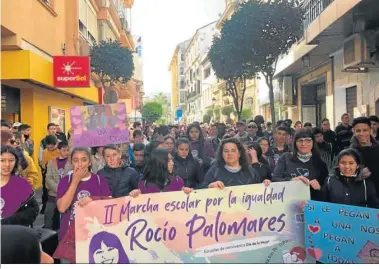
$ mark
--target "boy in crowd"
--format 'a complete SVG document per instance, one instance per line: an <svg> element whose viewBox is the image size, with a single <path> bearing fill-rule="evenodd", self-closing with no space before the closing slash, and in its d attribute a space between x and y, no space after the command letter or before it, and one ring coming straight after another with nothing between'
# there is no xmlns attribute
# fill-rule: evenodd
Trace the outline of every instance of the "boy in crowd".
<svg viewBox="0 0 379 269"><path fill-rule="evenodd" d="M57 207L56 203L57 189L59 182L64 176L68 175L72 168L71 164L68 160L69 154L69 147L67 142L61 142L58 146L59 153L58 157L49 161L47 165L46 179L46 183L48 191L48 197L46 205L44 220L45 222L45 228L55 230L59 229L60 216Z"/></svg>
<svg viewBox="0 0 379 269"><path fill-rule="evenodd" d="M1 130L10 131L11 131L12 126L10 122L6 120L1 119Z"/></svg>
<svg viewBox="0 0 379 269"><path fill-rule="evenodd" d="M46 141L47 137L52 135L55 136L56 136L56 124L52 123L49 123L47 126L48 135L44 138L42 139L40 143L39 154L39 158L40 166L42 166L42 154L44 150L45 150L47 145ZM57 143L62 142L58 140Z"/></svg>
<svg viewBox="0 0 379 269"><path fill-rule="evenodd" d="M42 198L42 205L41 214L44 214L46 208L46 204L48 199L48 192L46 186L46 171L47 165L51 160L56 159L60 155L58 147L57 149L58 140L57 138L54 133L54 135L49 135L44 138L46 147L47 148L43 150L41 160L41 165L43 181L42 184L43 189ZM55 129L55 123L54 125L54 131Z"/></svg>
<svg viewBox="0 0 379 269"><path fill-rule="evenodd" d="M236 123L237 134L233 137L240 140L241 141L243 141L247 139L248 133L246 131L246 124L242 121L240 121Z"/></svg>
<svg viewBox="0 0 379 269"><path fill-rule="evenodd" d="M353 120L353 136L352 140L351 147L355 149L360 153L363 165L368 168L371 173L370 178L374 184L376 188L376 192L379 199L379 167L378 163L379 157L379 145L377 141L371 136L371 120L367 117L358 117Z"/></svg>
<svg viewBox="0 0 379 269"><path fill-rule="evenodd" d="M280 126L276 130L274 134L274 142L271 147L269 153L269 157L273 159L275 165L276 165L278 161L282 154L283 154L290 151L290 148L287 143L290 132L288 128Z"/></svg>
<svg viewBox="0 0 379 269"><path fill-rule="evenodd" d="M328 168L329 169L333 169L334 163L334 159L336 154L333 151L331 143L329 143L324 140L324 136L323 132L321 128L314 128L313 133L314 134L316 143L320 151L320 154L323 161L327 164Z"/></svg>
<svg viewBox="0 0 379 269"><path fill-rule="evenodd" d="M268 138L271 144L273 140L273 136L272 123L270 122L266 122L266 129L263 134L264 134L264 137Z"/></svg>
<svg viewBox="0 0 379 269"><path fill-rule="evenodd" d="M145 145L141 143L137 144L134 144L133 147L134 162L131 165L131 167L135 169L138 173L140 175L140 179L142 178L143 174L143 170L145 166L144 159L145 149Z"/></svg>
<svg viewBox="0 0 379 269"><path fill-rule="evenodd" d="M339 151L341 151L344 149L349 148L350 145L350 141L353 135L352 127L349 123L350 119L350 117L348 113L344 113L341 117L342 122L341 124L337 126L335 130L337 143Z"/></svg>
<svg viewBox="0 0 379 269"><path fill-rule="evenodd" d="M378 116L373 115L369 117L369 119L371 122L371 127L372 135L376 141L379 141L379 131L378 133L379 125L379 120Z"/></svg>
<svg viewBox="0 0 379 269"><path fill-rule="evenodd" d="M333 152L337 153L338 151L336 140L336 136L335 132L331 130L330 125L330 121L326 118L322 120L321 126L322 132L323 130L323 135L325 142L330 143L332 147Z"/></svg>
<svg viewBox="0 0 379 269"><path fill-rule="evenodd" d="M31 126L27 124L22 124L19 128L19 132L20 132L23 134L25 141L24 143L26 151L27 151L30 156L32 156L34 152L34 142L31 138Z"/></svg>

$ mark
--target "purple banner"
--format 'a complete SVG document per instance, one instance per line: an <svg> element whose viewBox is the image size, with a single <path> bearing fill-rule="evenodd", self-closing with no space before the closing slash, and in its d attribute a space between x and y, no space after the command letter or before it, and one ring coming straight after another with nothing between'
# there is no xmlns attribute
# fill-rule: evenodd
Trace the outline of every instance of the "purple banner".
<svg viewBox="0 0 379 269"><path fill-rule="evenodd" d="M91 147L104 146L108 144L121 144L129 141L128 121L127 118L126 108L124 103L119 103L115 104L94 105L86 106L78 106L70 108L70 114L72 130L73 130L72 141L72 146L82 146Z"/></svg>

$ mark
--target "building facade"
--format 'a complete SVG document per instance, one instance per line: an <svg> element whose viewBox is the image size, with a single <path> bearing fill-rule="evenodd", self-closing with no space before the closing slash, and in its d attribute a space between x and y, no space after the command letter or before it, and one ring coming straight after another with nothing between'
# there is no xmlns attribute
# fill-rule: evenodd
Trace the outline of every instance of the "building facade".
<svg viewBox="0 0 379 269"><path fill-rule="evenodd" d="M169 72L171 72L171 113L172 117L171 122L179 122L182 120L182 116L186 108L185 104L186 104L185 79L184 73L185 55L184 53L188 46L190 39L177 45L171 60L169 68Z"/></svg>
<svg viewBox="0 0 379 269"><path fill-rule="evenodd" d="M38 143L46 134L46 127L49 122L57 122L66 133L70 128L70 107L98 103L102 101L101 86L98 81L96 75L92 74L91 86L87 88L55 88L53 82L53 56L87 56L91 45L95 42L109 36L120 39L123 46L130 48L134 46L130 35L122 24L118 10L119 5L126 9L131 8L132 1L73 0L69 1L46 0L25 1L21 0L3 1L1 12L1 60L2 68L1 72L2 84L2 118L14 122L18 121L32 125L32 137ZM34 157L36 160L38 152L36 152Z"/></svg>
<svg viewBox="0 0 379 269"><path fill-rule="evenodd" d="M378 30L379 24L378 14L379 8L377 1L369 0L303 0L300 7L305 10L304 31L304 36L278 63L276 78L281 82L281 103L286 106L281 107L292 120L308 121L315 125L319 125L323 118L328 118L334 128L341 120L341 115L347 112L353 117L379 114L379 64L378 60L379 34Z"/></svg>
<svg viewBox="0 0 379 269"><path fill-rule="evenodd" d="M200 123L203 119L204 107L202 103L202 68L201 61L206 54L207 54L212 43L213 37L216 32L216 21L204 26L196 31L189 44L185 52L184 72L185 80L185 90L187 94L186 109L185 113L187 122L199 121Z"/></svg>

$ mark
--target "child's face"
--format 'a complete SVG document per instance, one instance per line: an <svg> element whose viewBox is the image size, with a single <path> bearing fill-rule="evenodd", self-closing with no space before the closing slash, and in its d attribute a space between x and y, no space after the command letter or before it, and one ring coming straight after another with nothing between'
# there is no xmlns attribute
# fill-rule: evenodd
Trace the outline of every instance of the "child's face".
<svg viewBox="0 0 379 269"><path fill-rule="evenodd" d="M60 157L63 159L65 159L69 157L69 147L64 147L60 149Z"/></svg>

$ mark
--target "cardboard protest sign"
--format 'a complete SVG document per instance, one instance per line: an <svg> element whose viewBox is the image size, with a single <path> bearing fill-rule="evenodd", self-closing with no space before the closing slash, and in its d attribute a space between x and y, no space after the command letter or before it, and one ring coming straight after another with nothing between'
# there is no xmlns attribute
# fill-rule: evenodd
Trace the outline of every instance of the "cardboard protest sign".
<svg viewBox="0 0 379 269"><path fill-rule="evenodd" d="M127 119L126 108L124 103L119 103L115 104L95 105L70 107L71 125L73 130L72 141L73 146L84 146L89 147L104 146L108 144L121 144L129 141L129 135Z"/></svg>
<svg viewBox="0 0 379 269"><path fill-rule="evenodd" d="M309 201L305 209L306 231L305 235L307 251L307 255L323 263L379 263L379 210L345 205Z"/></svg>
<svg viewBox="0 0 379 269"><path fill-rule="evenodd" d="M304 245L304 217L301 213L301 201L310 199L309 188L300 182L288 182L284 183L274 183L267 187L262 184L248 185L222 189L199 190L187 195L182 192L173 192L141 195L136 198L127 197L91 202L86 207L76 209L76 262L81 263L244 263L312 263L306 257Z"/></svg>

